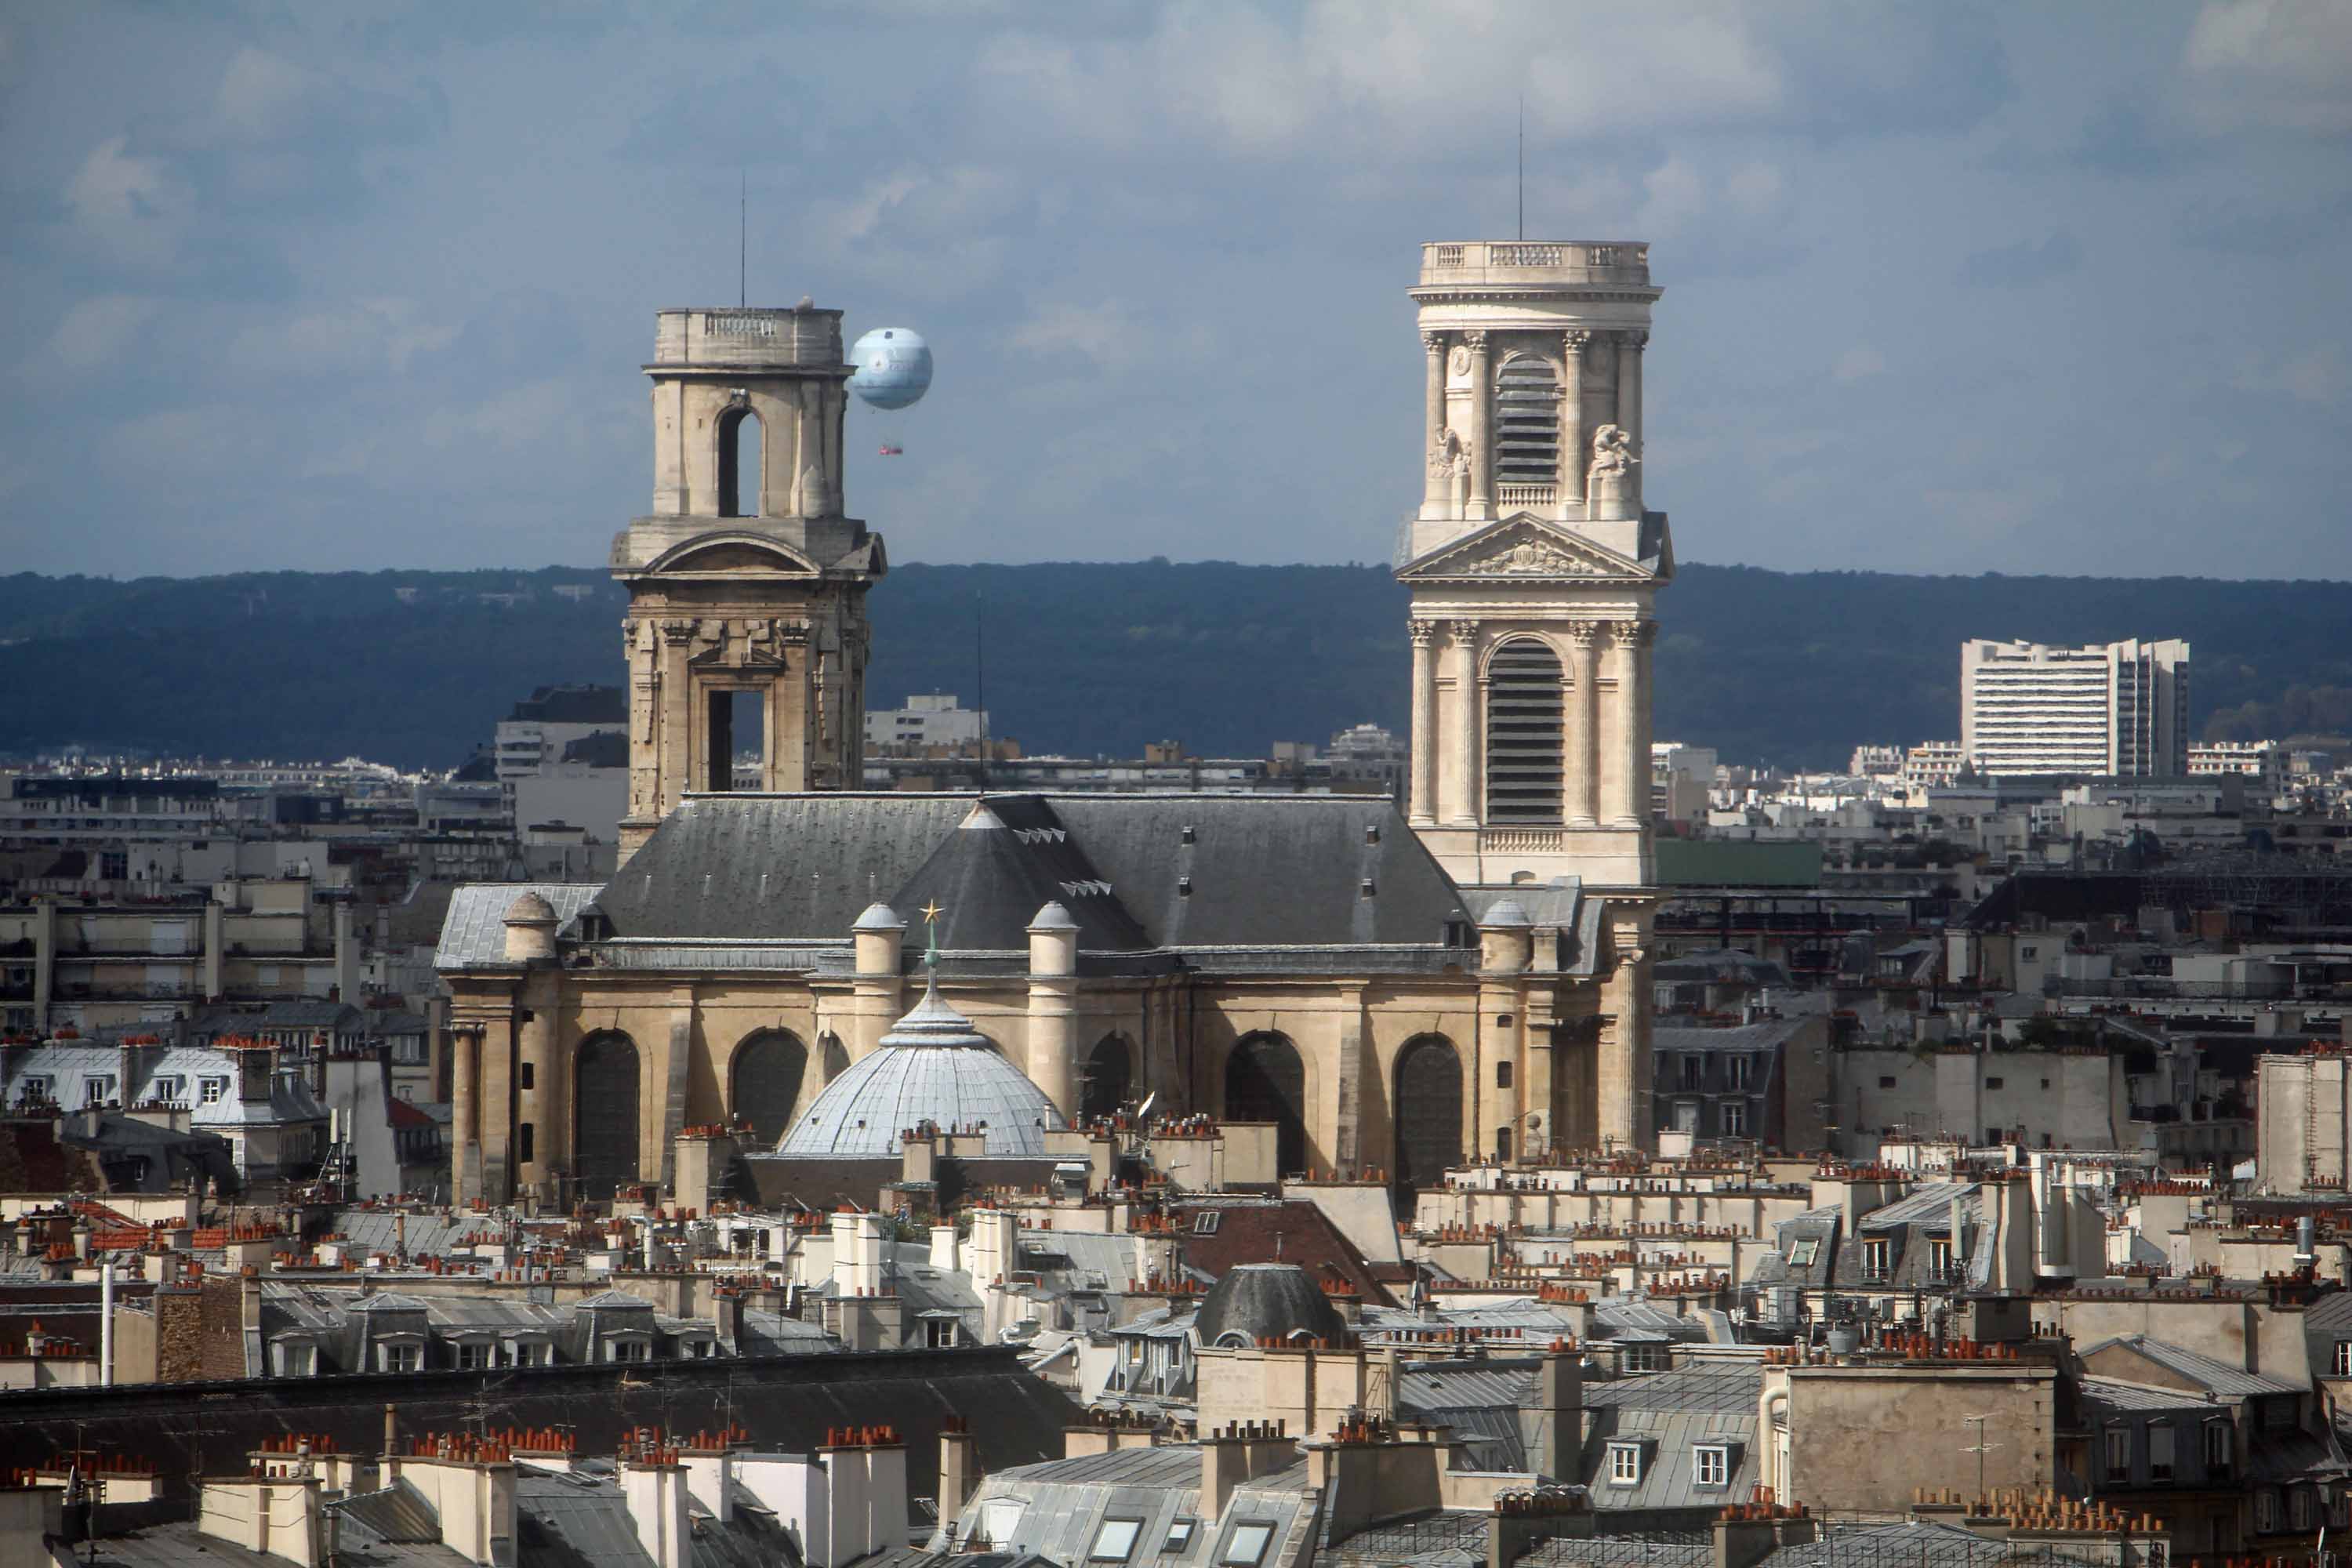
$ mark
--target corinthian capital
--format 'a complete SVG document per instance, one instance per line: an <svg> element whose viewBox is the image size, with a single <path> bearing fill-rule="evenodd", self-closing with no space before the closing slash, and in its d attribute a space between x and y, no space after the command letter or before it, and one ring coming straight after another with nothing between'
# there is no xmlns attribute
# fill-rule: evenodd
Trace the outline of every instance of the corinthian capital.
<svg viewBox="0 0 2352 1568"><path fill-rule="evenodd" d="M1563 345L1566 355L1572 360L1581 356L1593 335L1589 330L1571 330L1563 333Z"/></svg>
<svg viewBox="0 0 2352 1568"><path fill-rule="evenodd" d="M1620 348L1638 353L1645 349L1649 334L1644 331L1624 331L1617 334Z"/></svg>
<svg viewBox="0 0 2352 1568"><path fill-rule="evenodd" d="M1448 634L1457 647L1467 648L1475 645L1478 623L1470 619L1456 619L1448 623Z"/></svg>
<svg viewBox="0 0 2352 1568"><path fill-rule="evenodd" d="M1447 345L1445 332L1424 331L1420 334L1426 352L1433 356L1442 355Z"/></svg>
<svg viewBox="0 0 2352 1568"><path fill-rule="evenodd" d="M1654 642L1658 624L1651 620L1626 620L1610 623L1612 637L1620 646L1629 648L1646 647Z"/></svg>
<svg viewBox="0 0 2352 1568"><path fill-rule="evenodd" d="M1483 353L1486 352L1488 345L1488 333L1483 331L1470 331L1463 334L1464 341L1473 353Z"/></svg>
<svg viewBox="0 0 2352 1568"><path fill-rule="evenodd" d="M1408 621L1408 633L1412 645L1417 648L1428 647L1432 643L1435 628L1433 622L1417 618Z"/></svg>
<svg viewBox="0 0 2352 1568"><path fill-rule="evenodd" d="M1600 647L1606 628L1606 623L1593 619L1583 619L1569 623L1569 635L1580 648L1591 649Z"/></svg>

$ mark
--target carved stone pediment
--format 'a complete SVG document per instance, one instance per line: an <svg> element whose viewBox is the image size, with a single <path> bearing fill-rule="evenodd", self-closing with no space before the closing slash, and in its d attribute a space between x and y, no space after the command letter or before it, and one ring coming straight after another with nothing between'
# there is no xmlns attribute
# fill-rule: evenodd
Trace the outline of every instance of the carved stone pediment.
<svg viewBox="0 0 2352 1568"><path fill-rule="evenodd" d="M1530 513L1520 513L1492 524L1467 538L1444 545L1404 567L1398 575L1407 581L1574 580L1649 584L1655 576L1638 563Z"/></svg>
<svg viewBox="0 0 2352 1568"><path fill-rule="evenodd" d="M739 534L723 534L693 539L665 552L650 565L648 574L683 576L818 576L819 569L803 555L777 541Z"/></svg>

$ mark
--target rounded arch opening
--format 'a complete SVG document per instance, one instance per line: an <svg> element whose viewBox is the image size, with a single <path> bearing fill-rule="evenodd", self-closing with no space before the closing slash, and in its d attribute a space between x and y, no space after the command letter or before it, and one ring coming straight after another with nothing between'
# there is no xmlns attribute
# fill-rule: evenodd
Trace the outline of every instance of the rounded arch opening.
<svg viewBox="0 0 2352 1568"><path fill-rule="evenodd" d="M1558 823L1563 820L1564 751L1564 712L1561 661L1553 647L1537 637L1514 637L1497 645L1488 664L1486 715L1486 808L1489 820L1500 823Z"/></svg>
<svg viewBox="0 0 2352 1568"><path fill-rule="evenodd" d="M1304 1063L1293 1043L1278 1033L1258 1032L1243 1037L1228 1057L1225 1069L1224 1116L1226 1121L1272 1122L1277 1127L1277 1161L1280 1172L1286 1174L1306 1169L1307 1158Z"/></svg>
<svg viewBox="0 0 2352 1568"><path fill-rule="evenodd" d="M1080 1107L1077 1120L1082 1124L1090 1124L1097 1119L1115 1115L1132 1097L1134 1071L1132 1053L1125 1037L1114 1031L1098 1041L1088 1055L1082 1068L1079 1090Z"/></svg>
<svg viewBox="0 0 2352 1568"><path fill-rule="evenodd" d="M740 1043L731 1064L728 1101L731 1114L749 1123L758 1146L771 1148L779 1143L792 1121L806 1074L809 1052L803 1043L791 1031L780 1028L757 1031Z"/></svg>
<svg viewBox="0 0 2352 1568"><path fill-rule="evenodd" d="M617 1031L601 1031L585 1037L578 1047L573 1067L575 1161L580 1196L590 1201L609 1202L617 1187L637 1181L640 1087L639 1052L629 1037Z"/></svg>
<svg viewBox="0 0 2352 1568"><path fill-rule="evenodd" d="M758 415L746 405L737 404L723 411L717 423L718 458L718 513L723 517L762 516L763 454L763 426Z"/></svg>
<svg viewBox="0 0 2352 1568"><path fill-rule="evenodd" d="M1409 1199L1420 1190L1438 1184L1446 1170L1462 1163L1464 1086L1461 1056L1449 1039L1441 1035L1423 1035L1408 1042L1396 1060L1393 1099L1396 1142L1396 1187Z"/></svg>

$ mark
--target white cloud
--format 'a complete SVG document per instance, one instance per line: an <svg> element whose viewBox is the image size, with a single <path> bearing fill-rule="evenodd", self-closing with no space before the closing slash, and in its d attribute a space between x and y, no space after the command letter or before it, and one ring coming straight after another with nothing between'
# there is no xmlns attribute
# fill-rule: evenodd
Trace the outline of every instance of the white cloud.
<svg viewBox="0 0 2352 1568"><path fill-rule="evenodd" d="M189 192L171 175L163 160L130 153L127 137L118 135L93 148L68 181L65 195L81 239L113 259L154 266L170 260L178 247L181 226L191 206Z"/></svg>
<svg viewBox="0 0 2352 1568"><path fill-rule="evenodd" d="M1840 383L1851 383L1865 379L1884 373L1886 367L1884 357L1875 347L1864 342L1849 348L1837 359L1832 372L1833 379Z"/></svg>
<svg viewBox="0 0 2352 1568"><path fill-rule="evenodd" d="M2210 130L2230 130L2249 127L2333 135L2352 132L2352 7L2337 0L2216 0L2200 10L2183 46L2182 66L2189 81L2190 110Z"/></svg>
<svg viewBox="0 0 2352 1568"><path fill-rule="evenodd" d="M265 139L278 132L299 116L313 91L314 76L290 62L249 46L240 48L226 67L218 90L216 107L223 124L234 132L255 139Z"/></svg>
<svg viewBox="0 0 2352 1568"><path fill-rule="evenodd" d="M47 362L71 372L90 371L117 358L157 312L158 301L144 296L106 295L79 300L65 313L49 338L47 350Z"/></svg>
<svg viewBox="0 0 2352 1568"><path fill-rule="evenodd" d="M2320 405L2333 405L2341 400L2346 385L2346 358L2339 344L2319 343L2273 356L2256 353L2243 357L2231 384L2238 391L2259 394L2284 395L2302 402Z"/></svg>
<svg viewBox="0 0 2352 1568"><path fill-rule="evenodd" d="M467 408L437 410L426 417L422 433L426 445L436 447L490 447L504 453L567 451L581 445L587 425L582 414L600 400L597 395L563 379L548 378L511 387Z"/></svg>
<svg viewBox="0 0 2352 1568"><path fill-rule="evenodd" d="M933 300L962 293L993 281L1003 270L1012 245L1007 230L1026 221L1030 200L1024 183L1004 171L976 165L951 165L936 169L901 168L872 180L854 196L814 202L802 229L835 260L888 288Z"/></svg>
<svg viewBox="0 0 2352 1568"><path fill-rule="evenodd" d="M1127 362L1139 347L1136 324L1124 306L1113 300L1086 306L1059 300L1039 307L1006 335L1009 347L1061 363L1082 355L1105 367Z"/></svg>
<svg viewBox="0 0 2352 1568"><path fill-rule="evenodd" d="M383 366L396 373L406 371L415 355L439 351L455 340L458 328L454 321L433 319L413 300L388 298L347 301L248 324L232 339L227 354L231 366L247 373L323 374Z"/></svg>

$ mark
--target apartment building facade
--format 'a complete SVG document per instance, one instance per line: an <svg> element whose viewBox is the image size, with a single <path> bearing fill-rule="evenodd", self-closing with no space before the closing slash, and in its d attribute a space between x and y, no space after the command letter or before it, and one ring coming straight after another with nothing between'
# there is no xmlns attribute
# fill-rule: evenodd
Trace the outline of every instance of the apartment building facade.
<svg viewBox="0 0 2352 1568"><path fill-rule="evenodd" d="M2182 640L2145 641L2137 639L2073 647L1973 638L1961 647L1961 752L1967 760L1986 775L2047 774L2179 777L2189 772L2189 644Z"/></svg>

